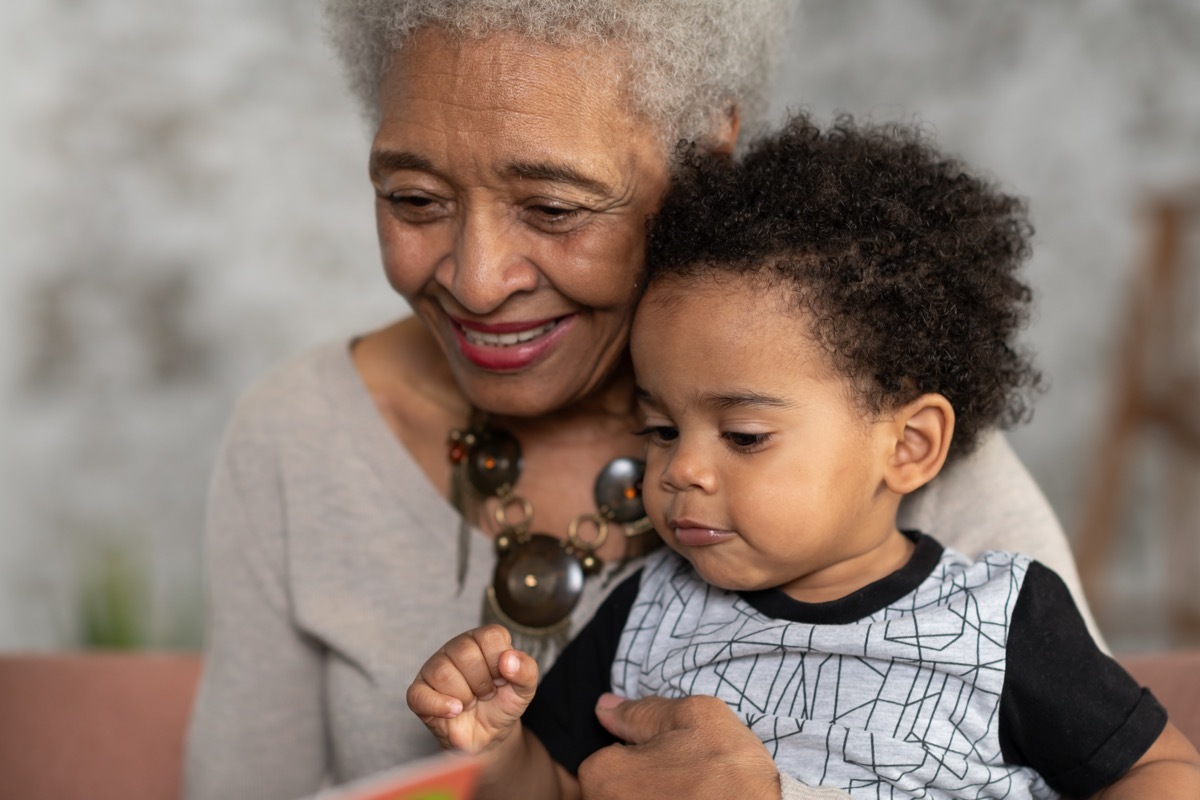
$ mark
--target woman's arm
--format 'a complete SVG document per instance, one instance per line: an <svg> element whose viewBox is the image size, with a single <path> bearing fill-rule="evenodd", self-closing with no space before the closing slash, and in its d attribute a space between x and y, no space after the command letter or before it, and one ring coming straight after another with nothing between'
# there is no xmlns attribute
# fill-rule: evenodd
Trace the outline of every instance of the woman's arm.
<svg viewBox="0 0 1200 800"><path fill-rule="evenodd" d="M205 562L207 593L207 643L203 675L192 717L185 760L184 795L188 800L215 800L234 797L291 798L317 791L326 772L327 742L322 704L322 663L319 650L292 625L285 576L285 547L281 515L282 499L267 496L279 482L270 458L247 443L242 447L235 424L227 438L210 486L205 535ZM256 489L252 499L245 493L250 485Z"/></svg>
<svg viewBox="0 0 1200 800"><path fill-rule="evenodd" d="M1049 503L1000 432L995 431L983 437L977 450L965 458L950 465L931 483L904 499L898 517L899 527L927 532L945 545L973 557L986 550L1004 550L1026 554L1055 571L1066 583L1095 640L1104 650L1104 642L1085 599L1073 556L1062 528Z"/></svg>

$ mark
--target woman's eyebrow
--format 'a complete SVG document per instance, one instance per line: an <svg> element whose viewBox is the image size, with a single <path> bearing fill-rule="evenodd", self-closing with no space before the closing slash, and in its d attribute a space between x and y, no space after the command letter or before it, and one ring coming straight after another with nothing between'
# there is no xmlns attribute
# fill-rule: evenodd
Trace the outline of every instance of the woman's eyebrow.
<svg viewBox="0 0 1200 800"><path fill-rule="evenodd" d="M509 163L503 172L508 176L529 180L546 181L567 184L595 193L605 195L613 195L613 189L602 181L584 174L568 165L555 163L514 161Z"/></svg>
<svg viewBox="0 0 1200 800"><path fill-rule="evenodd" d="M369 175L374 178L384 172L408 170L433 171L432 162L427 158L411 152L379 149L371 151L369 159Z"/></svg>

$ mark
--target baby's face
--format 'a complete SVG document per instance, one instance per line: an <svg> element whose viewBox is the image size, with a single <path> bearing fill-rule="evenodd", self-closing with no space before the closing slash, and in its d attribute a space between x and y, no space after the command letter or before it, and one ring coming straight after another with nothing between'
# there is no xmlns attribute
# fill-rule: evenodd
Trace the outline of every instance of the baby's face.
<svg viewBox="0 0 1200 800"><path fill-rule="evenodd" d="M756 288L737 278L714 283L668 279L652 285L637 311L631 343L642 415L648 432L644 500L648 515L667 544L688 559L708 582L727 589L781 588L801 601L818 602L839 597L863 584L857 579L905 545L894 524L895 504L883 484L883 469L895 441L889 442L886 424L867 418L853 400L848 380L833 370L808 334L804 316L782 304L778 291Z"/></svg>

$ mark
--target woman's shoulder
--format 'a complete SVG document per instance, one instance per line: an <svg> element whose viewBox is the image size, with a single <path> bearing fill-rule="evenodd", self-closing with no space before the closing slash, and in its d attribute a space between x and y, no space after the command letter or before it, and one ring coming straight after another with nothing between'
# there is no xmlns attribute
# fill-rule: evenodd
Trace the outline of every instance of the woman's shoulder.
<svg viewBox="0 0 1200 800"><path fill-rule="evenodd" d="M364 391L355 371L350 353L352 341L344 338L315 346L277 363L243 391L235 404L229 427L229 435L240 438L249 437L276 436L282 433L293 435L312 426L321 426L331 422L331 412Z"/></svg>
<svg viewBox="0 0 1200 800"><path fill-rule="evenodd" d="M407 327L402 323L352 339L348 337L314 346L273 366L243 392L236 403L223 439L220 462L238 474L285 474L291 479L323 484L337 476L382 470L423 487L418 477L421 461L414 453L412 442L397 432L404 429L394 421L412 416L428 404L411 392L382 390L370 377L382 375L390 385L404 385L412 370L398 357L386 371L364 356ZM449 425L424 425L424 431L434 436L438 462L444 461L444 437Z"/></svg>

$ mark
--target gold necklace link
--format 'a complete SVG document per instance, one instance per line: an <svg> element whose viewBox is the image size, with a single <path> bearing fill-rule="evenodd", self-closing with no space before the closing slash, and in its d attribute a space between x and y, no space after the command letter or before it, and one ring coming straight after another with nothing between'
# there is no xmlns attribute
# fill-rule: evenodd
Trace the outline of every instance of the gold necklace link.
<svg viewBox="0 0 1200 800"><path fill-rule="evenodd" d="M494 511L494 518L501 533L506 533L515 537L518 542L524 541L528 538L529 530L533 514L532 502L510 490L502 496L496 498L497 502ZM510 518L510 509L516 509L520 514L515 520Z"/></svg>
<svg viewBox="0 0 1200 800"><path fill-rule="evenodd" d="M585 554L590 554L602 547L608 536L608 520L602 515L595 513L585 513L579 515L572 520L568 527L568 541L573 548ZM596 535L591 539L584 539L578 535L581 524L591 522L596 527Z"/></svg>

